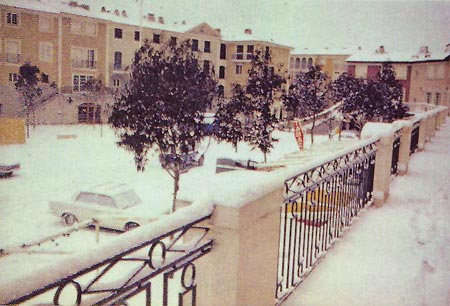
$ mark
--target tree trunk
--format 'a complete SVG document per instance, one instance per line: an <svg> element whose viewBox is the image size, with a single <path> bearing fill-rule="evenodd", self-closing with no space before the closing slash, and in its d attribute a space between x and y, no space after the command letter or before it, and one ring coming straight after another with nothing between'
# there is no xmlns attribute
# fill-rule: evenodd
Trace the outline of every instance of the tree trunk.
<svg viewBox="0 0 450 306"><path fill-rule="evenodd" d="M180 174L179 167L177 164L177 169L175 170L174 177L174 183L173 196L173 200L172 204L171 213L175 212L176 208L176 204L177 194L179 190L179 186Z"/></svg>
<svg viewBox="0 0 450 306"><path fill-rule="evenodd" d="M30 137L29 130L29 109L27 109L26 114L26 125L27 135L27 139L31 138Z"/></svg>
<svg viewBox="0 0 450 306"><path fill-rule="evenodd" d="M267 152L264 152L264 163L267 163Z"/></svg>
<svg viewBox="0 0 450 306"><path fill-rule="evenodd" d="M315 143L314 142L314 136L313 138L314 132L313 133L315 126L315 118L313 118L313 120L311 130L311 144Z"/></svg>

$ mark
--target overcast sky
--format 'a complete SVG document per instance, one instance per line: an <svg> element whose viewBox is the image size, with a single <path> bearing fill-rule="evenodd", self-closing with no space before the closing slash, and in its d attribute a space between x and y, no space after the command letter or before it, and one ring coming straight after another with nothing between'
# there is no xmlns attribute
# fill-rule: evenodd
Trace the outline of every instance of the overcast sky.
<svg viewBox="0 0 450 306"><path fill-rule="evenodd" d="M450 43L450 1L335 1L269 0L142 0L152 7L181 20L185 19L189 21L197 22L206 21L215 27L219 27L226 31L239 31L245 28L252 28L255 34L262 37L275 39L274 41L290 45L297 48L304 47L316 48L331 47L354 47L361 46L373 49L380 45L385 45L388 51L415 51L422 45L429 45L432 49L438 46L443 49L446 43Z"/></svg>
<svg viewBox="0 0 450 306"><path fill-rule="evenodd" d="M450 43L450 1L382 1L378 0L366 1L350 1L346 0L334 1L315 0L311 1L295 0L144 0L144 15L146 11L163 15L166 20L186 21L194 25L205 21L215 28L221 28L224 35L242 31L246 28L251 28L255 35L297 48L339 48L343 47L354 48L361 46L365 49L374 50L380 45L384 45L387 51L414 53L423 45L428 45L432 51L443 51L446 44ZM139 0L86 0L100 3L109 2L113 6L125 5L139 8Z"/></svg>

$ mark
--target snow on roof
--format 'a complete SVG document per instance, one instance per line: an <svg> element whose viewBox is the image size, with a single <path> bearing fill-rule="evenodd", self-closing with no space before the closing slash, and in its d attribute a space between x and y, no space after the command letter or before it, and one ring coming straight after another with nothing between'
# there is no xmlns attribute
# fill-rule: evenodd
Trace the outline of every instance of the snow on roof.
<svg viewBox="0 0 450 306"><path fill-rule="evenodd" d="M351 55L346 61L349 62L416 62L429 61L444 60L450 56L450 51L442 51L426 53L419 53L415 54L409 53L401 53L397 52L393 53L386 52L382 53L363 51L360 51Z"/></svg>
<svg viewBox="0 0 450 306"><path fill-rule="evenodd" d="M323 48L296 48L291 55L291 56L302 55L343 55L343 56L347 55L347 56L356 52L356 50L349 48L344 47L342 48L333 48L325 47Z"/></svg>
<svg viewBox="0 0 450 306"><path fill-rule="evenodd" d="M0 5L4 5L14 7L33 10L45 12L55 13L59 13L60 11L52 5L48 3L39 1L31 0L0 0Z"/></svg>
<svg viewBox="0 0 450 306"><path fill-rule="evenodd" d="M227 33L223 34L223 40L231 42L262 42L269 43L273 45L286 48L293 49L292 47L288 46L278 43L274 42L273 39L269 39L256 35L252 32L248 33L245 31L240 32L242 33Z"/></svg>

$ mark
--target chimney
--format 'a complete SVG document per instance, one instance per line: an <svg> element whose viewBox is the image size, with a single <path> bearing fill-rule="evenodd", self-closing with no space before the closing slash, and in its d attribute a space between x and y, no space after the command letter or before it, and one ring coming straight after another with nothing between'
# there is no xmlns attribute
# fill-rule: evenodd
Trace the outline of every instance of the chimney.
<svg viewBox="0 0 450 306"><path fill-rule="evenodd" d="M155 22L155 15L151 13L148 13L147 16L147 20L150 22Z"/></svg>
<svg viewBox="0 0 450 306"><path fill-rule="evenodd" d="M88 6L90 5L82 4L78 6L84 9L89 11L90 7Z"/></svg>
<svg viewBox="0 0 450 306"><path fill-rule="evenodd" d="M182 25L186 25L187 24L185 20L183 20L182 23Z"/></svg>
<svg viewBox="0 0 450 306"><path fill-rule="evenodd" d="M380 47L379 45L378 52L380 54L384 54L385 53L385 49L383 45L381 45Z"/></svg>
<svg viewBox="0 0 450 306"><path fill-rule="evenodd" d="M124 10L122 10L122 17L127 17L127 12Z"/></svg>
<svg viewBox="0 0 450 306"><path fill-rule="evenodd" d="M158 17L158 21L160 24L164 24L164 18L161 16Z"/></svg>
<svg viewBox="0 0 450 306"><path fill-rule="evenodd" d="M69 6L73 7L77 7L78 5L77 1L69 1Z"/></svg>
<svg viewBox="0 0 450 306"><path fill-rule="evenodd" d="M419 50L419 54L429 54L429 51L428 46L421 46Z"/></svg>
<svg viewBox="0 0 450 306"><path fill-rule="evenodd" d="M450 52L450 43L446 45L444 52L447 52L445 53Z"/></svg>
<svg viewBox="0 0 450 306"><path fill-rule="evenodd" d="M120 16L120 13L118 9L115 9L114 13L116 16Z"/></svg>
<svg viewBox="0 0 450 306"><path fill-rule="evenodd" d="M250 28L246 28L244 31L245 34L250 35L252 34L252 30Z"/></svg>
<svg viewBox="0 0 450 306"><path fill-rule="evenodd" d="M101 9L102 14L103 13L106 13L106 8L103 6Z"/></svg>
<svg viewBox="0 0 450 306"><path fill-rule="evenodd" d="M220 35L221 33L221 29L220 28L216 28L215 31L219 33Z"/></svg>

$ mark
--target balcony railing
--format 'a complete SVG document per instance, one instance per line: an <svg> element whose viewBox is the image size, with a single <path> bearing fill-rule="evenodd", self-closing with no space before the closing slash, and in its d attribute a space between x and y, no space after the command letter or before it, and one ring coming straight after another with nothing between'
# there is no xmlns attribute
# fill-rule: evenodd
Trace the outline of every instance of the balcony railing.
<svg viewBox="0 0 450 306"><path fill-rule="evenodd" d="M20 61L21 54L20 56L20 54L10 53L6 53L5 60L6 62L13 63L19 63Z"/></svg>
<svg viewBox="0 0 450 306"><path fill-rule="evenodd" d="M318 263L322 257L332 245L364 207L371 203L375 169L376 141L329 162L293 177L285 181L285 198L282 206L281 217L277 288L276 292L277 306L281 303Z"/></svg>
<svg viewBox="0 0 450 306"><path fill-rule="evenodd" d="M208 213L190 213L194 215L192 221L185 220L183 225L170 230L166 233L146 241L139 238L152 231L141 228L133 231L143 230L139 234L131 232L122 235L128 235L127 239L121 239L118 243L122 247L112 246L97 251L106 259L99 262L90 259L74 258L73 262L77 262L76 266L85 261L90 263L79 271L49 283L41 288L36 288L24 295L11 292L13 298L6 301L4 296L1 301L7 305L139 305L196 305L197 286L195 261L211 251L213 241L205 237L209 229L200 225L211 217ZM169 223L179 219L179 216L171 219ZM114 254L114 249L125 250ZM53 277L51 272L46 277ZM174 224L181 222L177 220Z"/></svg>
<svg viewBox="0 0 450 306"><path fill-rule="evenodd" d="M419 141L420 123L418 122L416 122L413 126L411 134L410 151L410 155L416 152L418 148Z"/></svg>
<svg viewBox="0 0 450 306"><path fill-rule="evenodd" d="M391 165L391 175L397 175L398 173L398 166L400 149L401 139L401 131L397 131L395 134L393 144L392 156Z"/></svg>
<svg viewBox="0 0 450 306"><path fill-rule="evenodd" d="M236 53L232 54L232 60L237 61L250 61L252 58L253 54L251 53Z"/></svg>
<svg viewBox="0 0 450 306"><path fill-rule="evenodd" d="M73 68L84 69L96 69L97 67L97 61L90 60L86 60L72 59L72 66Z"/></svg>

